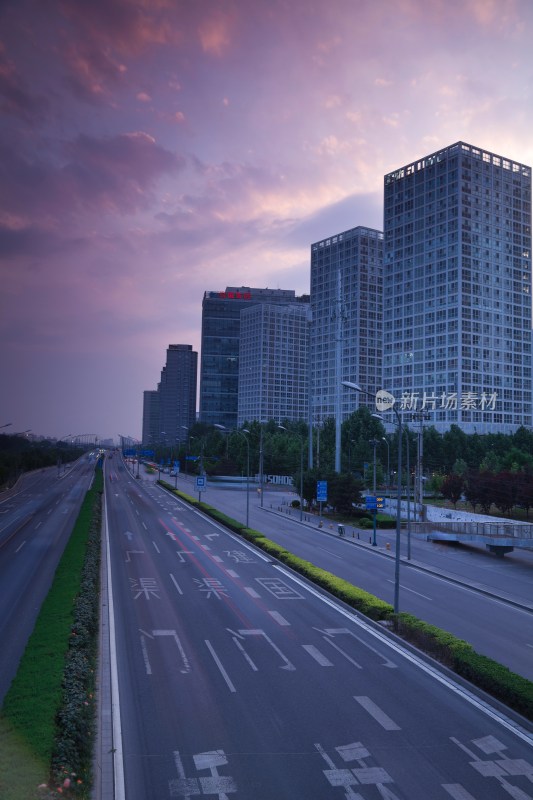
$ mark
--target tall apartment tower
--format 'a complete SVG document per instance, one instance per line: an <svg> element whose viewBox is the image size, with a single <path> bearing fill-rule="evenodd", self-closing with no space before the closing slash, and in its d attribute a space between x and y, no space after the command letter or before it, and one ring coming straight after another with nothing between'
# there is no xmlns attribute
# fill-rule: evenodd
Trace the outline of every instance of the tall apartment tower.
<svg viewBox="0 0 533 800"><path fill-rule="evenodd" d="M196 403L197 367L198 353L192 350L192 345L184 344L170 344L167 350L166 364L162 371L159 388L160 402L160 420L162 438L170 445L185 439L187 435L185 429L189 429L196 422Z"/></svg>
<svg viewBox="0 0 533 800"><path fill-rule="evenodd" d="M252 421L266 422L272 419L279 422L283 420L296 421L308 419L308 408L309 386L308 375L310 306L306 296L302 301L288 304L277 304L262 303L242 310L240 328L238 414L237 422L239 426Z"/></svg>
<svg viewBox="0 0 533 800"><path fill-rule="evenodd" d="M242 310L261 303L273 304L295 302L295 292L291 290L276 290L245 287L227 287L225 291L205 291L202 305L202 321L200 383L200 421L209 424L220 424L231 429L237 427L239 380L240 315Z"/></svg>
<svg viewBox="0 0 533 800"><path fill-rule="evenodd" d="M159 390L145 390L143 393L143 410L142 439L143 445L147 446L155 444L158 440L160 435L161 427L159 419Z"/></svg>
<svg viewBox="0 0 533 800"><path fill-rule="evenodd" d="M442 431L457 423L466 433L512 432L522 425L531 426L531 287L531 168L460 141L384 176L384 355L383 386L395 396L402 411L426 411L431 425Z"/></svg>
<svg viewBox="0 0 533 800"><path fill-rule="evenodd" d="M160 443L175 447L176 442L185 440L187 433L185 429L189 429L196 421L197 354L189 344L171 344L167 349L166 365L162 369L157 391L145 391L143 397L143 445L148 446L155 446Z"/></svg>
<svg viewBox="0 0 533 800"><path fill-rule="evenodd" d="M311 293L310 300L312 316L311 339L311 354L312 418L315 425L330 417L336 417L338 408L342 420L355 410L359 403L368 404L368 397L342 389L342 380L358 383L366 392L375 393L382 385L382 349L383 235L380 231L359 226L311 245Z"/></svg>

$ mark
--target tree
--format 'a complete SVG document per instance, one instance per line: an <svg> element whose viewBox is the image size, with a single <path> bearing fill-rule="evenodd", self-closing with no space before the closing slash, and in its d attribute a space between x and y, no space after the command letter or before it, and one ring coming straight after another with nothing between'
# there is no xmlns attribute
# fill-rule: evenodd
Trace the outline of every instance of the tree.
<svg viewBox="0 0 533 800"><path fill-rule="evenodd" d="M455 473L450 473L445 479L441 487L441 493L445 498L450 500L454 505L455 507L462 494L464 482L462 476Z"/></svg>
<svg viewBox="0 0 533 800"><path fill-rule="evenodd" d="M335 509L339 514L350 515L354 514L354 505L360 504L362 500L361 492L362 488L362 483L349 473L332 473L329 478L328 483L328 501Z"/></svg>

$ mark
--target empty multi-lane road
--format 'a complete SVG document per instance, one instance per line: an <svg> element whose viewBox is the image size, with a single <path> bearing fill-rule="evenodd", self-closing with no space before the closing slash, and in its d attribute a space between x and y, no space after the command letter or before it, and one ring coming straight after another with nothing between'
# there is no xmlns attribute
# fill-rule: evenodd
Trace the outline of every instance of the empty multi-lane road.
<svg viewBox="0 0 533 800"><path fill-rule="evenodd" d="M106 486L107 526L114 636L110 656L114 684L114 748L117 752L114 779L119 796L131 800L152 798L239 797L254 800L277 798L431 799L480 800L495 798L533 798L533 758L531 726L509 720L372 625L158 487L137 481L116 461L107 465Z"/></svg>

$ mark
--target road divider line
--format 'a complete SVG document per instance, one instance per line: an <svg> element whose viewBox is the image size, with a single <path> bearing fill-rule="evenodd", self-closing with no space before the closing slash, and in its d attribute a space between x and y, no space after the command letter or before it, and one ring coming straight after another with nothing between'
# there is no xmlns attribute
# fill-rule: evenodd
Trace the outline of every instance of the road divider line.
<svg viewBox="0 0 533 800"><path fill-rule="evenodd" d="M377 722L386 730L391 731L397 731L401 729L394 721L367 696L354 696L354 698L374 719Z"/></svg>
<svg viewBox="0 0 533 800"><path fill-rule="evenodd" d="M228 675L216 653L213 648L209 640L204 640L209 650L228 687L231 693L235 693L236 689Z"/></svg>
<svg viewBox="0 0 533 800"><path fill-rule="evenodd" d="M325 656L313 645L302 645L303 649L322 667L334 667L333 663Z"/></svg>

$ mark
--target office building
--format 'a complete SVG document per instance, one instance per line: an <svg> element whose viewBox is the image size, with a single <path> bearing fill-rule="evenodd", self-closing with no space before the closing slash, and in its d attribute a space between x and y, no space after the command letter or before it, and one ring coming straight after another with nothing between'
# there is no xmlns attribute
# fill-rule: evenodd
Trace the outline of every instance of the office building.
<svg viewBox="0 0 533 800"><path fill-rule="evenodd" d="M225 291L206 291L203 298L202 309L202 325L199 398L200 402L199 421L209 424L219 424L229 428L237 427L238 407L239 378L240 314L243 309L262 303L274 304L296 302L294 290L276 290L245 287L227 287Z"/></svg>
<svg viewBox="0 0 533 800"><path fill-rule="evenodd" d="M161 378L156 392L144 391L143 416L143 442L144 446L163 444L170 447L175 447L176 443L186 439L188 430L196 420L197 354L189 344L170 344L167 350L166 363L161 372Z"/></svg>
<svg viewBox="0 0 533 800"><path fill-rule="evenodd" d="M161 429L159 418L159 390L145 390L143 393L143 412L142 435L142 442L144 446L148 447L158 441Z"/></svg>
<svg viewBox="0 0 533 800"><path fill-rule="evenodd" d="M425 411L431 424L442 431L457 423L466 433L511 432L522 425L531 426L531 168L463 142L458 142L384 176L384 387L395 396L402 411Z"/></svg>
<svg viewBox="0 0 533 800"><path fill-rule="evenodd" d="M240 316L238 416L237 424L241 426L246 422L256 421L265 422L272 419L280 422L284 420L292 421L307 420L309 388L308 375L310 307L308 302L295 302L288 304L278 304L262 303L243 309Z"/></svg>
<svg viewBox="0 0 533 800"><path fill-rule="evenodd" d="M312 418L314 424L319 424L329 417L345 418L361 404L370 402L364 395L342 389L342 380L358 383L365 391L375 393L382 385L382 293L383 289L382 270L383 234L376 230L359 226L311 244L311 310L312 314L311 353Z"/></svg>

